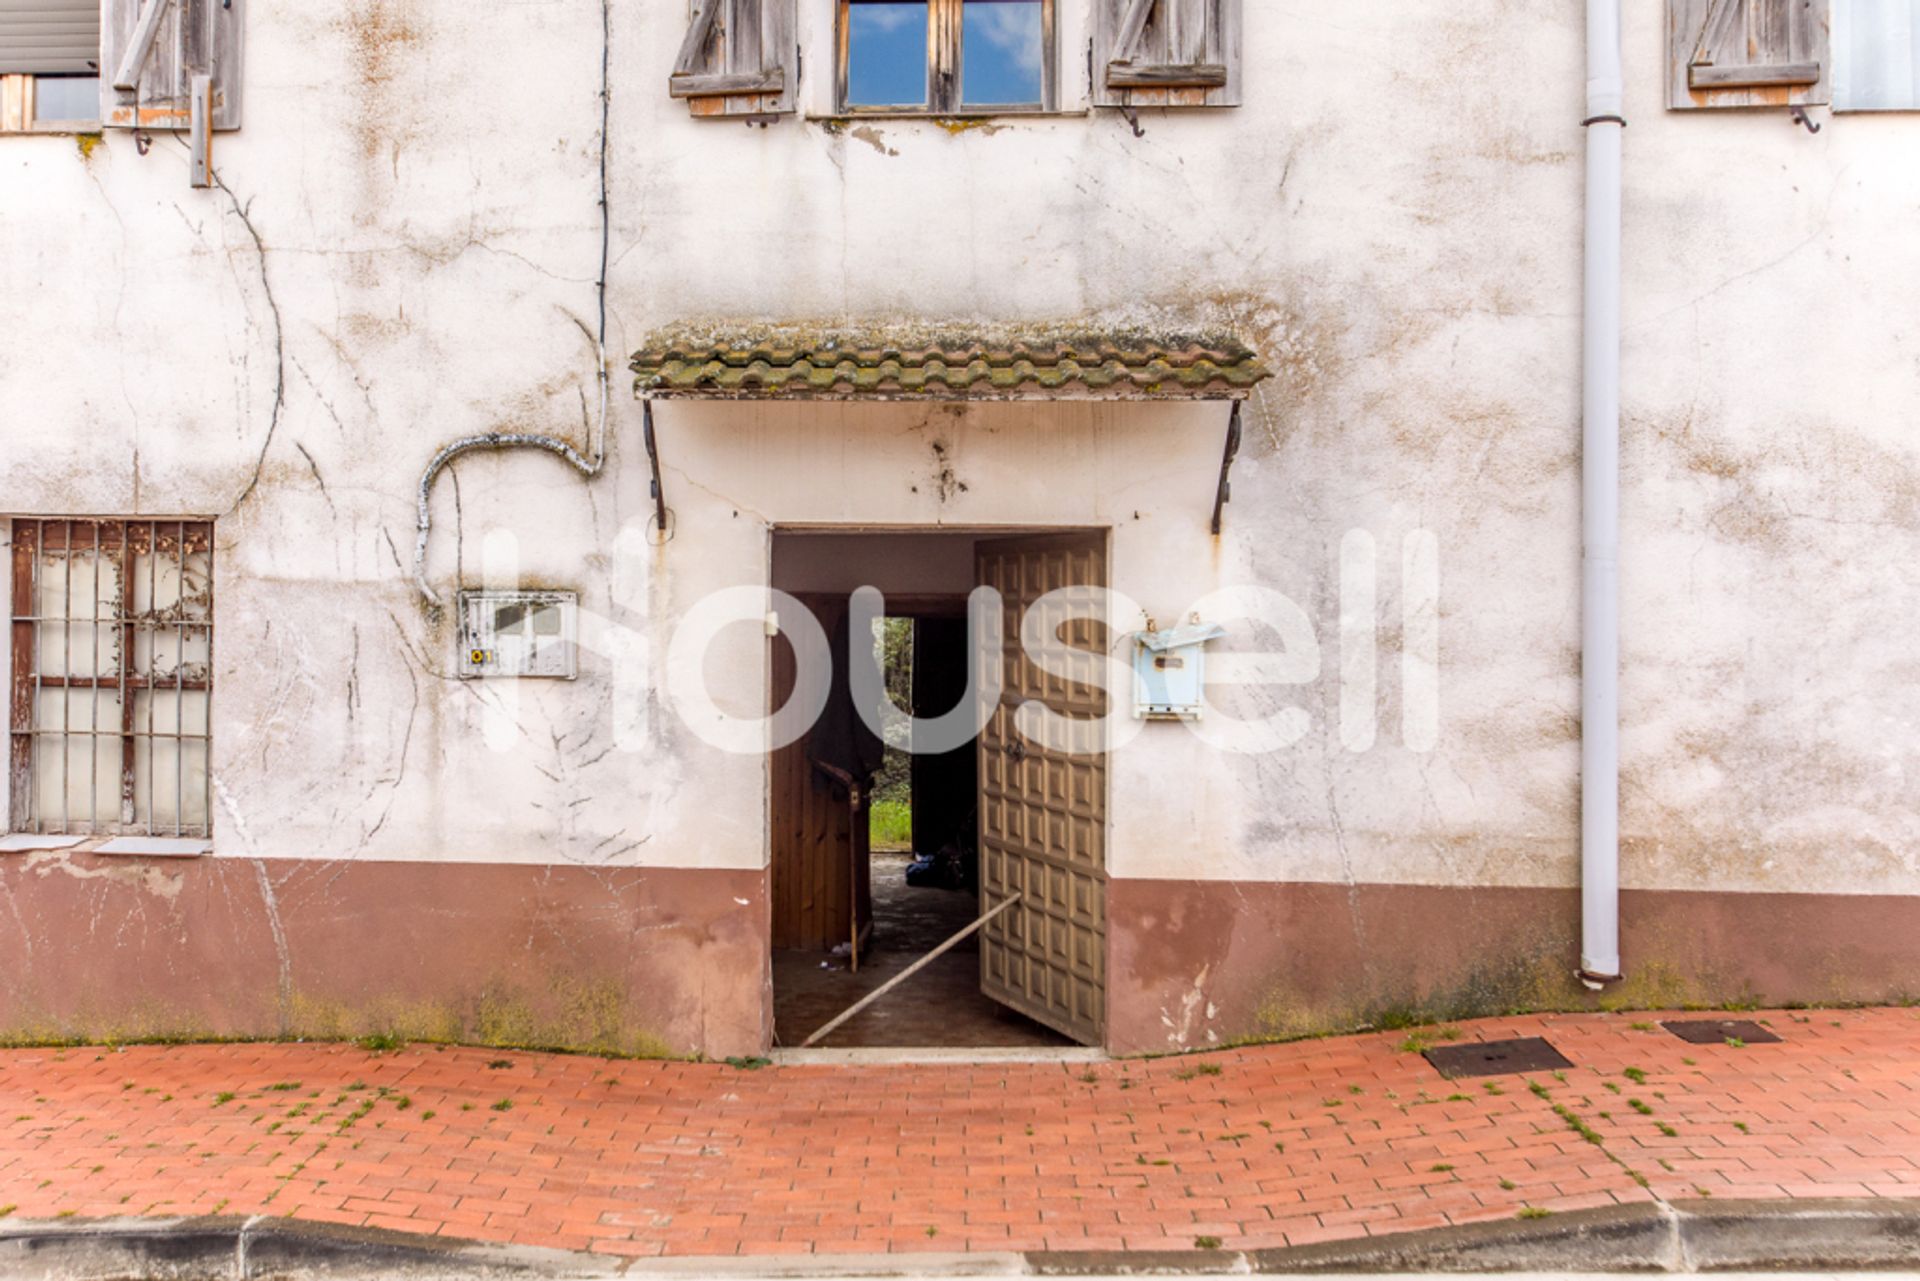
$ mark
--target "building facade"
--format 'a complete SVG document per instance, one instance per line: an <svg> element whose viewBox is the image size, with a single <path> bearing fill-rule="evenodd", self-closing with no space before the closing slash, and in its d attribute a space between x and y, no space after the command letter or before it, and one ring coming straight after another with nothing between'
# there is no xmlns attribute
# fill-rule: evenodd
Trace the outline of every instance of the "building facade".
<svg viewBox="0 0 1920 1281"><path fill-rule="evenodd" d="M107 0L98 86L68 59L7 77L14 128L0 135L0 516L9 541L10 764L0 853L0 1033L13 1037L358 1036L369 1032L637 1053L757 1054L775 1041L776 870L789 780L755 720L792 687L773 630L796 628L790 601L872 587L949 606L984 580L1013 598L1057 572L1116 592L1109 653L1134 632L1205 623L1212 705L1194 719L1135 721L1125 681L1097 767L1054 776L1002 728L978 757L983 842L1027 842L1087 874L1042 884L997 925L1014 970L996 981L1069 1011L1052 1021L1117 1053L1521 1007L1878 1000L1908 995L1920 960L1920 123L1889 54L1903 5L1778 6L1813 15L1817 83L1675 89L1675 24L1688 7L1629 0L1621 467L1621 979L1579 984L1582 126L1586 32L1567 4L179 1L121 92L146 11ZM996 762L1034 774L1020 812L995 817ZM555 642L573 678L505 674Z"/></svg>

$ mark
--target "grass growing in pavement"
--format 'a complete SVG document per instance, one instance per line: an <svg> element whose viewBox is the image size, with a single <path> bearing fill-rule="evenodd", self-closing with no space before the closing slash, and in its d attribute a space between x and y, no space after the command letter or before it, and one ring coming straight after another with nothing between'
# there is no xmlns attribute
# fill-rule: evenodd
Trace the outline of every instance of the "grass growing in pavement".
<svg viewBox="0 0 1920 1281"><path fill-rule="evenodd" d="M1597 1145L1602 1145L1603 1141L1600 1135L1569 1109L1563 1105L1555 1104L1552 1109L1563 1121L1569 1129L1580 1135L1586 1142Z"/></svg>

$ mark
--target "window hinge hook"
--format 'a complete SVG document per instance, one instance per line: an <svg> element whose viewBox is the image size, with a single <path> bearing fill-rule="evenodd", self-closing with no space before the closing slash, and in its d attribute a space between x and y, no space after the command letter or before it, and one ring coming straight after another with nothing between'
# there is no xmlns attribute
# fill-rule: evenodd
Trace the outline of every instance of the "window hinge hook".
<svg viewBox="0 0 1920 1281"><path fill-rule="evenodd" d="M1809 133L1817 135L1822 130L1822 125L1812 120L1801 105L1792 105L1789 112L1791 120L1806 127Z"/></svg>

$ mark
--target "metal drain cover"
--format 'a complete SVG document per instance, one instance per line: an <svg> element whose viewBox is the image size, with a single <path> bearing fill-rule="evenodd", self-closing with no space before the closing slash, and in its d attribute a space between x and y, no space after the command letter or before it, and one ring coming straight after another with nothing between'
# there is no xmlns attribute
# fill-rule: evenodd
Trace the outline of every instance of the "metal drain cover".
<svg viewBox="0 0 1920 1281"><path fill-rule="evenodd" d="M1662 1027L1682 1040L1699 1045L1723 1044L1731 1038L1749 1044L1782 1042L1782 1038L1753 1020L1679 1020L1662 1022Z"/></svg>
<svg viewBox="0 0 1920 1281"><path fill-rule="evenodd" d="M1424 1051L1424 1057L1447 1079L1553 1070L1573 1067L1572 1063L1543 1038L1535 1037L1438 1047Z"/></svg>

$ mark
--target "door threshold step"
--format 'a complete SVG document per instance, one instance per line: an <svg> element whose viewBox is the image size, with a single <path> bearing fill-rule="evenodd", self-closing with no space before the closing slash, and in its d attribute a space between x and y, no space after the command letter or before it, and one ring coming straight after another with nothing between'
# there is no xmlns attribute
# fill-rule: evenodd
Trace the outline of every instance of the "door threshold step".
<svg viewBox="0 0 1920 1281"><path fill-rule="evenodd" d="M1069 1046L1065 1047L919 1047L775 1048L770 1051L771 1062L781 1066L844 1066L869 1065L1044 1063L1082 1063L1107 1061L1109 1057L1104 1050L1092 1047Z"/></svg>

